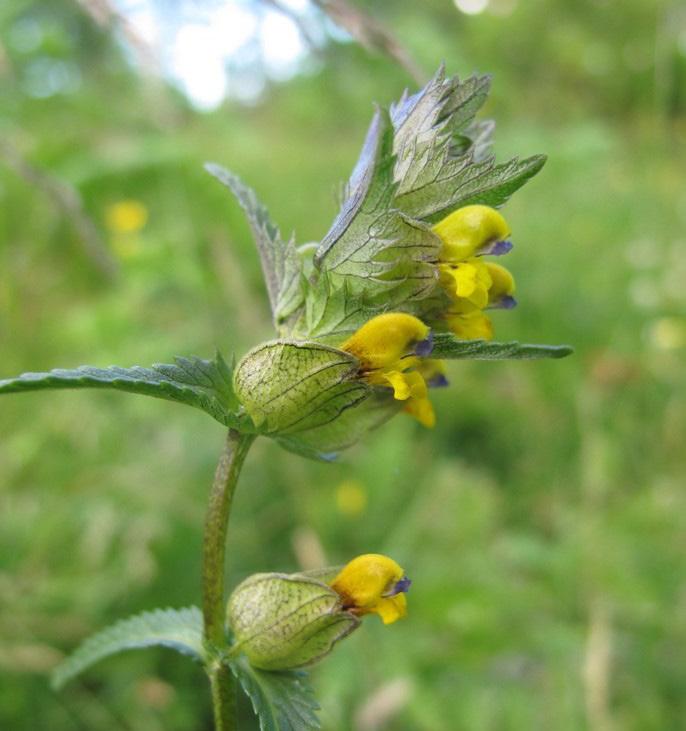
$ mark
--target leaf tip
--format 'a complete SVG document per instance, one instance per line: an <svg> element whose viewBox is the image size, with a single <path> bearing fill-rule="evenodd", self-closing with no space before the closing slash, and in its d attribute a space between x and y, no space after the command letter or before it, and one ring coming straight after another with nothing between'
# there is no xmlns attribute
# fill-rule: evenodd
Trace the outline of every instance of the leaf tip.
<svg viewBox="0 0 686 731"><path fill-rule="evenodd" d="M543 168L547 161L549 157L545 154L537 154L528 158L525 162L529 163L532 176L536 174Z"/></svg>
<svg viewBox="0 0 686 731"><path fill-rule="evenodd" d="M208 162L203 163L203 167L206 171L212 175L216 175L222 168L217 163L210 161L206 161Z"/></svg>
<svg viewBox="0 0 686 731"><path fill-rule="evenodd" d="M572 355L575 351L573 347L564 343L563 345L554 346L552 353L552 357L559 359Z"/></svg>

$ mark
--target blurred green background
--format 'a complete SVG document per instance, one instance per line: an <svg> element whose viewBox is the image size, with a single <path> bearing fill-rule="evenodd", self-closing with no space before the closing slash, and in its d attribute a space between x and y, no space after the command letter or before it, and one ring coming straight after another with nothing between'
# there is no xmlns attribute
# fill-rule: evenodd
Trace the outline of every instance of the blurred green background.
<svg viewBox="0 0 686 731"><path fill-rule="evenodd" d="M444 59L449 73L492 72L495 85L485 113L497 119L498 158L546 152L550 162L505 208L517 245L507 262L517 278L520 307L496 317L497 339L573 344L576 356L556 363L454 363L450 388L435 397L439 425L431 432L400 416L331 466L305 461L262 439L253 448L242 479L230 533L230 582L254 572L342 562L361 552L385 552L397 559L413 579L409 619L387 628L373 618L312 673L326 731L670 730L683 728L686 711L686 375L686 9L681 1L657 0L437 0L355 2L393 35L426 79ZM0 6L0 377L58 366L167 363L174 354L242 353L271 332L257 255L237 205L201 168L210 159L233 169L256 189L285 233L296 230L299 242L321 239L335 215L338 185L351 171L375 102L388 103L417 82L380 49L362 47L306 2L140 2L3 0ZM153 607L198 604L202 520L223 429L204 414L165 402L102 391L6 396L0 403L0 729L176 731L212 728L209 696L202 670L166 649L132 653L103 662L58 695L48 690L48 670L87 635L120 617ZM195 67L195 82L204 78L202 43L181 43L211 10L238 5L249 34L229 55L214 88L227 99L189 99L179 79ZM297 59L280 59L274 37L299 41ZM246 702L242 729L257 728Z"/></svg>

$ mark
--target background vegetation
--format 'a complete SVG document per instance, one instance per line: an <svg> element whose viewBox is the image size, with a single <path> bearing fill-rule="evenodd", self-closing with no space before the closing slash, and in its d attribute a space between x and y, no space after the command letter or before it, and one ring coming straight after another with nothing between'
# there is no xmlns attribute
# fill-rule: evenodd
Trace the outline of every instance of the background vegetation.
<svg viewBox="0 0 686 731"><path fill-rule="evenodd" d="M452 387L437 398L438 426L432 433L400 417L333 466L306 462L262 439L249 456L231 525L231 582L259 570L292 570L375 550L393 555L414 579L408 620L386 629L372 619L312 675L323 705L323 727L332 731L653 730L681 729L686 712L686 496L684 490L686 303L686 19L682 3L665 0L491 0L481 14L468 15L446 0L412 3L389 0L364 5L401 42L427 77L444 58L450 73L493 72L494 90L486 112L498 120L498 156L547 152L549 164L506 208L517 245L508 262L517 277L520 308L497 317L498 338L572 343L577 355L562 362L452 365ZM61 366L166 363L175 354L241 353L271 332L257 258L237 205L201 168L206 159L225 164L254 186L286 233L295 228L300 242L321 239L336 211L336 187L352 168L375 100L387 104L415 82L386 55L359 47L319 17L320 40L289 81L271 81L250 104L229 100L212 112L201 112L151 70L156 56L107 18L107 2L3 0L0 9L0 376ZM198 603L202 513L224 431L203 414L164 402L97 392L4 396L0 408L0 729L168 731L211 728L209 697L201 669L165 650L132 653L103 663L57 696L49 690L46 673L86 635L118 618L150 607ZM230 79L262 68L259 52L229 70ZM157 3L161 15L199 12L197 3ZM139 220L117 217L117 203L136 200ZM243 729L255 728L247 706Z"/></svg>

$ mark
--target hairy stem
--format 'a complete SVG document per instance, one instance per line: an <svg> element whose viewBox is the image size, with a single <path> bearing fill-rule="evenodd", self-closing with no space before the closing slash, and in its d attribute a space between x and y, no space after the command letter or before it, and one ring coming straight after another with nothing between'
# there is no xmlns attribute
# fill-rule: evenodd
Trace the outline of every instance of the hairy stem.
<svg viewBox="0 0 686 731"><path fill-rule="evenodd" d="M237 702L237 683L228 667L224 664L218 662L207 669L210 680L215 726L216 731L236 731L238 727L236 710Z"/></svg>
<svg viewBox="0 0 686 731"><path fill-rule="evenodd" d="M230 428L216 470L206 517L203 550L203 606L204 638L211 655L216 656L226 649L227 644L224 626L225 610L224 584L227 531L233 496L240 472L249 448L255 437L251 435L243 435ZM208 664L207 670L211 685L216 731L236 731L236 689L235 682L228 667L217 660Z"/></svg>

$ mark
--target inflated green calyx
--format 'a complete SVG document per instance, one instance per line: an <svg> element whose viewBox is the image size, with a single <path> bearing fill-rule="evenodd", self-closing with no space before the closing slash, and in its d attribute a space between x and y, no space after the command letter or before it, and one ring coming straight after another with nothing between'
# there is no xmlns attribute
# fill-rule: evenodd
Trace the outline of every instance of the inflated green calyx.
<svg viewBox="0 0 686 731"><path fill-rule="evenodd" d="M230 598L227 609L227 621L234 638L233 653L244 653L254 667L266 670L286 670L310 665L327 655L336 643L357 628L360 623L360 619L342 608L342 598L324 582L299 574L265 573L253 575L238 586Z"/></svg>

